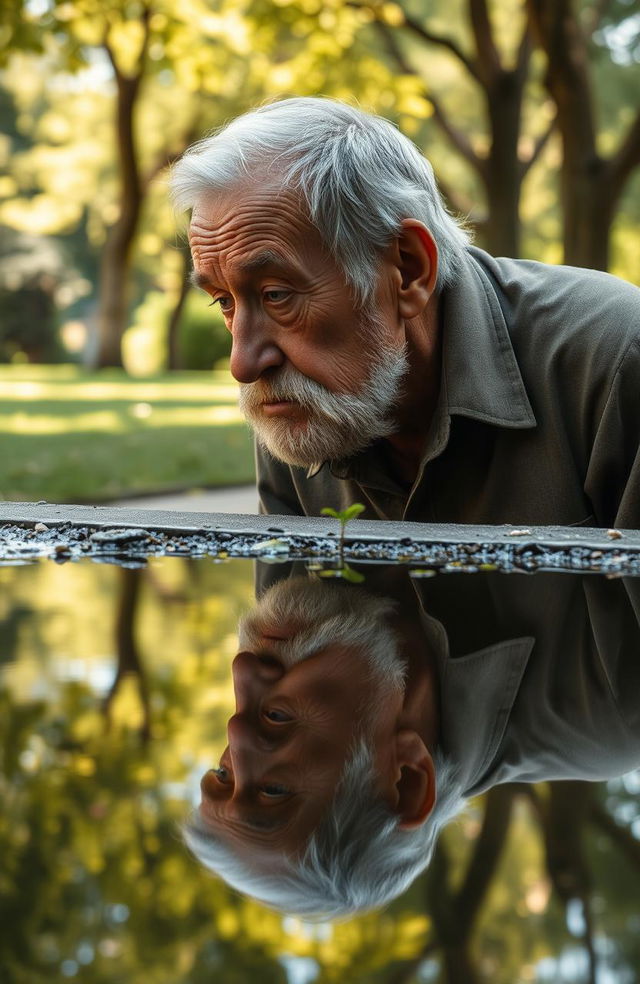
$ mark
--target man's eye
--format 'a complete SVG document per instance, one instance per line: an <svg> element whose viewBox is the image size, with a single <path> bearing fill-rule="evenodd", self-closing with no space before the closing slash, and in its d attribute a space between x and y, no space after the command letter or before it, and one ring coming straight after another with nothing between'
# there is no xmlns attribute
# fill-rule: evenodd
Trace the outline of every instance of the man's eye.
<svg viewBox="0 0 640 984"><path fill-rule="evenodd" d="M267 784L260 787L260 792L269 797L276 797L289 795L292 792L286 787L279 784Z"/></svg>
<svg viewBox="0 0 640 984"><path fill-rule="evenodd" d="M294 720L291 716L282 711L272 709L263 711L264 717L272 723L286 723Z"/></svg>
<svg viewBox="0 0 640 984"><path fill-rule="evenodd" d="M283 289L273 289L264 291L264 296L269 302L276 303L285 300L290 296L290 291Z"/></svg>
<svg viewBox="0 0 640 984"><path fill-rule="evenodd" d="M230 297L221 296L212 300L209 306L218 305L222 311L226 311L230 310L232 302Z"/></svg>
<svg viewBox="0 0 640 984"><path fill-rule="evenodd" d="M217 778L220 782L225 783L229 781L229 775L228 770L221 766L212 770L215 774Z"/></svg>

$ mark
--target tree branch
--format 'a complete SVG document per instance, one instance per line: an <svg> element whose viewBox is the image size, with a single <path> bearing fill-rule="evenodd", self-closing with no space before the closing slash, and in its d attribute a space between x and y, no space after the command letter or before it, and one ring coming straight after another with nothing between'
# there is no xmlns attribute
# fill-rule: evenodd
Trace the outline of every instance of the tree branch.
<svg viewBox="0 0 640 984"><path fill-rule="evenodd" d="M107 26L105 29L102 41L102 46L107 54L117 81L122 77L122 74L116 60L114 51L109 40L109 30Z"/></svg>
<svg viewBox="0 0 640 984"><path fill-rule="evenodd" d="M515 64L515 71L518 76L522 78L526 75L533 47L531 32L531 27L527 11L525 14L526 19L521 39L517 49Z"/></svg>
<svg viewBox="0 0 640 984"><path fill-rule="evenodd" d="M453 38L431 31L413 17L404 12L405 25L413 33L427 43L436 45L443 47L456 57L456 59L460 62L476 81L481 81L477 63L467 55Z"/></svg>
<svg viewBox="0 0 640 984"><path fill-rule="evenodd" d="M484 179L485 171L485 160L477 155L465 134L452 124L436 97L428 91L425 91L425 96L432 105L435 119L458 151L474 168ZM416 75L413 67L407 60L399 45L395 35L388 25L377 20L375 25L390 55L404 74Z"/></svg>
<svg viewBox="0 0 640 984"><path fill-rule="evenodd" d="M410 984L414 979L414 975L421 963L438 949L438 945L436 941L431 940L426 944L416 956L407 960L394 972L392 972L386 980L385 984Z"/></svg>
<svg viewBox="0 0 640 984"><path fill-rule="evenodd" d="M603 18L611 4L611 0L596 0L591 10L591 14L585 26L585 31L588 35L592 35L598 28Z"/></svg>
<svg viewBox="0 0 640 984"><path fill-rule="evenodd" d="M477 172L484 182L487 174L487 160L476 153L465 133L453 125L441 105L438 98L430 92L426 95L432 105L434 118L457 150Z"/></svg>
<svg viewBox="0 0 640 984"><path fill-rule="evenodd" d="M533 149L529 157L525 160L521 161L521 175L523 179L538 159L546 146L552 134L556 127L557 121L557 115L554 115L547 128L539 136L535 142Z"/></svg>
<svg viewBox="0 0 640 984"><path fill-rule="evenodd" d="M485 811L481 831L476 841L474 851L462 884L455 899L455 908L457 925L462 938L466 938L470 932L474 921L495 873L509 828L514 791L507 785L497 785L489 791L485 799Z"/></svg>
<svg viewBox="0 0 640 984"><path fill-rule="evenodd" d="M456 190L438 173L436 176L438 186L441 193L448 203L453 211L467 218L472 225L476 228L480 227L486 223L487 219L486 212L479 210L478 204L475 200Z"/></svg>
<svg viewBox="0 0 640 984"><path fill-rule="evenodd" d="M145 64L150 34L150 29L151 9L148 5L144 4L142 10L141 20L143 28L143 37L138 58L137 73L138 79L143 77L145 69Z"/></svg>
<svg viewBox="0 0 640 984"><path fill-rule="evenodd" d="M599 803L593 803L590 812L590 819L600 830L604 832L634 866L640 870L640 843L631 833L628 828L620 826Z"/></svg>
<svg viewBox="0 0 640 984"><path fill-rule="evenodd" d="M610 160L611 177L613 190L616 197L620 192L625 182L634 168L640 165L640 108L618 150Z"/></svg>
<svg viewBox="0 0 640 984"><path fill-rule="evenodd" d="M479 69L480 79L488 90L499 76L502 71L500 56L494 41L487 6L486 0L469 0L469 11L471 23L476 45L477 55L476 63Z"/></svg>

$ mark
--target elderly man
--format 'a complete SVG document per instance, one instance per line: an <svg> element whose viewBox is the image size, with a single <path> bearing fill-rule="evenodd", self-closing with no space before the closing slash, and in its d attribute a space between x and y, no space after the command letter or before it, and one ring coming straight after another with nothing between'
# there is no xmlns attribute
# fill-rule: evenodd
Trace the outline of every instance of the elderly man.
<svg viewBox="0 0 640 984"><path fill-rule="evenodd" d="M221 308L233 340L230 369L241 385L241 406L256 432L258 483L263 512L316 515L325 506L343 507L356 500L367 504L367 517L441 522L640 526L640 290L604 273L493 257L468 244L468 235L444 209L427 159L386 120L329 99L288 99L250 112L192 148L175 167L172 183L177 205L192 209L190 236L195 280Z"/></svg>

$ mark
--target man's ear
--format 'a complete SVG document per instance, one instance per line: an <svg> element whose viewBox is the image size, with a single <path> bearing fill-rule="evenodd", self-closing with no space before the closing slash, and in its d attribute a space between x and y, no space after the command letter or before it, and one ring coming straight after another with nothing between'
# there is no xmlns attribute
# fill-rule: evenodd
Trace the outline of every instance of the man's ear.
<svg viewBox="0 0 640 984"><path fill-rule="evenodd" d="M414 219L405 219L402 223L401 230L395 242L394 261L399 275L397 279L398 289L397 297L399 315L406 320L410 320L422 314L435 290L438 267L438 253L436 244L430 232L424 224Z"/></svg>
<svg viewBox="0 0 640 984"><path fill-rule="evenodd" d="M424 823L435 805L436 793L435 770L432 757L418 733L411 729L402 729L395 733L393 740L395 745L395 788L392 795L392 809L400 818L399 828L404 829L413 829Z"/></svg>

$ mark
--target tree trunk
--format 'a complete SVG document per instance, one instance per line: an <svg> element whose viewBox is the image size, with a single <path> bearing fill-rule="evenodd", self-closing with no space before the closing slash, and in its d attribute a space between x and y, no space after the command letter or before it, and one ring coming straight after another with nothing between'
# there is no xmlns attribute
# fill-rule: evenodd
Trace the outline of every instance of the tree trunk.
<svg viewBox="0 0 640 984"><path fill-rule="evenodd" d="M450 35L439 33L405 12L405 26L427 45L440 45L454 55L477 85L484 99L490 150L486 157L477 152L464 132L457 127L436 96L426 88L425 97L431 101L434 111L434 119L454 148L473 168L484 188L486 199L486 218L478 222L483 245L494 255L518 256L520 252L520 200L522 181L527 169L535 160L544 140L528 162L521 161L519 154L523 97L530 64L531 42L528 21L525 26L519 43L513 67L505 68L495 40L486 0L467 0L467 11L474 43L473 55L465 53ZM413 71L389 27L382 26L380 30L390 53L403 72L409 73ZM447 190L445 181L442 185L452 206L458 211L469 212L452 188Z"/></svg>
<svg viewBox="0 0 640 984"><path fill-rule="evenodd" d="M573 0L528 0L532 23L541 46L546 54L548 63L545 84L556 105L563 150L560 180L563 227L564 260L567 264L603 270L608 269L611 228L619 196L625 181L639 159L640 134L637 120L615 155L606 160L597 151L595 108L590 75L587 41L577 16Z"/></svg>
<svg viewBox="0 0 640 984"><path fill-rule="evenodd" d="M112 705L126 676L134 676L137 682L143 713L143 720L140 732L141 739L145 742L150 738L150 701L146 675L135 636L136 622L139 605L141 581L144 571L140 569L121 568L117 571L119 586L117 602L115 632L115 640L118 663L114 680L103 702L103 712L109 725Z"/></svg>
<svg viewBox="0 0 640 984"><path fill-rule="evenodd" d="M97 367L122 366L121 339L127 326L129 306L128 287L131 252L139 221L143 197L133 130L134 112L142 74L131 77L123 76L114 65L117 88L117 141L120 178L120 214L115 224L110 228L102 255L99 290Z"/></svg>
<svg viewBox="0 0 640 984"><path fill-rule="evenodd" d="M494 255L516 257L520 256L520 201L522 178L522 169L518 154L518 146L520 137L523 81L515 71L501 72L495 83L486 93L488 115L492 140L486 168L485 180L488 214L484 235L487 250Z"/></svg>
<svg viewBox="0 0 640 984"><path fill-rule="evenodd" d="M449 875L449 862L444 841L439 840L426 879L426 909L432 917L437 943L441 946L447 984L475 984L480 979L470 953L473 929L479 912L497 870L508 832L515 789L506 784L490 789L485 798L483 823L462 883L456 894L451 891Z"/></svg>
<svg viewBox="0 0 640 984"><path fill-rule="evenodd" d="M563 232L564 262L571 265L602 270L607 270L609 265L611 227L615 213L615 204L607 178L607 164L599 157L581 156L565 144L565 154L568 158L562 169L561 182L561 199L564 219Z"/></svg>
<svg viewBox="0 0 640 984"><path fill-rule="evenodd" d="M181 366L179 341L179 328L186 300L191 286L190 275L190 252L188 246L184 246L182 251L183 255L183 277L177 301L169 317L167 328L168 369L172 371L179 370Z"/></svg>

